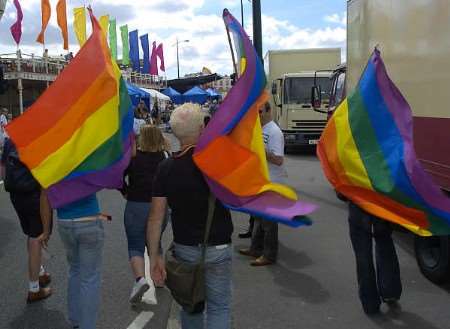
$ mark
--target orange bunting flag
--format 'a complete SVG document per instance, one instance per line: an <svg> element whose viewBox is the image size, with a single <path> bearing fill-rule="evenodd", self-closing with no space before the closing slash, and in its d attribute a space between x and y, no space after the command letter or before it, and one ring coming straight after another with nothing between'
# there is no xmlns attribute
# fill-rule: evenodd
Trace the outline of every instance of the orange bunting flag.
<svg viewBox="0 0 450 329"><path fill-rule="evenodd" d="M59 0L57 4L56 10L57 12L57 21L61 31L64 42L64 49L67 50L69 49L68 40L68 34L67 19L66 4L66 0Z"/></svg>
<svg viewBox="0 0 450 329"><path fill-rule="evenodd" d="M36 40L38 42L42 44L45 44L45 39L44 34L51 16L51 8L49 0L41 0L41 4L42 22L42 26L41 31Z"/></svg>

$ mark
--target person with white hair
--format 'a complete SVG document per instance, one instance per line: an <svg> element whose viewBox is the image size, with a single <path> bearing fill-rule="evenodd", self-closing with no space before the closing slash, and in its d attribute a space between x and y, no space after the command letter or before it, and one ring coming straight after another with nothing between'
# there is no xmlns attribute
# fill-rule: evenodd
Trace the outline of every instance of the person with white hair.
<svg viewBox="0 0 450 329"><path fill-rule="evenodd" d="M171 115L170 124L174 134L179 139L181 146L181 151L172 157L161 162L154 179L153 188L152 206L149 218L147 241L150 246L150 274L156 285L160 285L164 283L166 276L165 265L159 250L160 233L167 205L172 209L172 222L174 241L174 257L179 261L194 264L200 262L208 214L210 190L202 174L193 161L194 149L204 127L203 119L204 115L200 110L200 106L188 103L177 108ZM233 227L230 213L220 201L216 200L209 237L206 250L206 267L205 274L206 296L206 314L207 328L214 329L229 329L231 324L232 256L231 238ZM181 315L182 329L203 328L205 319L204 309L196 313L192 313L182 310Z"/></svg>

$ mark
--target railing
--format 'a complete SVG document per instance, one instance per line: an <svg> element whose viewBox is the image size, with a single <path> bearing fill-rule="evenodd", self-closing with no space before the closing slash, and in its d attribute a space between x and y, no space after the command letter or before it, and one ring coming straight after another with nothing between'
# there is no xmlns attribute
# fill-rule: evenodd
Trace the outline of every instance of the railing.
<svg viewBox="0 0 450 329"><path fill-rule="evenodd" d="M22 79L47 81L54 81L68 63L68 61L63 58L47 57L41 57L25 54L18 53L12 54L0 54L0 63L3 67L5 79L9 80Z"/></svg>
<svg viewBox="0 0 450 329"><path fill-rule="evenodd" d="M41 57L33 55L23 54L20 51L16 53L4 54L0 54L0 63L3 67L5 80L12 80L22 79L26 80L53 81L69 63L71 61L64 57ZM161 89L167 87L167 80L161 77L148 74L134 72L129 69L122 69L122 74L125 80L140 87L152 89Z"/></svg>

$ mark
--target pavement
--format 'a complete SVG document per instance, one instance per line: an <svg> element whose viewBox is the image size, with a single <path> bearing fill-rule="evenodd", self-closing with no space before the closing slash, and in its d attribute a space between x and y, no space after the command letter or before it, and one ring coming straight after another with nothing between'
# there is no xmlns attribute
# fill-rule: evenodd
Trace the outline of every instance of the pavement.
<svg viewBox="0 0 450 329"><path fill-rule="evenodd" d="M317 158L312 154L297 153L286 156L290 183L299 193L301 198L318 204L321 208L312 215L314 225L296 229L280 226L280 241L279 260L276 265L262 268L249 267L249 259L235 253L233 268L233 329L287 329L291 328L322 329L388 329L395 328L422 329L448 329L450 321L450 288L436 286L422 276L415 262L411 234L395 233L395 239L400 262L403 285L403 293L399 310L390 310L383 306L381 315L369 318L363 313L358 299L354 258L348 233L346 205L335 198L333 191L323 176ZM47 267L53 277L54 296L45 301L30 306L25 303L27 285L26 242L7 194L0 184L0 329L68 329L66 305L67 266L62 245L58 233L53 234L49 247L50 257ZM103 211L113 216L113 221L105 225L106 229L102 283L102 297L97 328L106 329L175 329L180 328L177 307L166 289L153 290L146 296L149 304L144 303L135 309L129 306L128 299L133 280L128 264L125 234L122 221L125 202L117 191L100 192L100 201ZM233 213L235 228L234 249L248 246L249 240L238 239L236 234L246 228L248 216ZM170 228L164 237L164 246L171 242Z"/></svg>

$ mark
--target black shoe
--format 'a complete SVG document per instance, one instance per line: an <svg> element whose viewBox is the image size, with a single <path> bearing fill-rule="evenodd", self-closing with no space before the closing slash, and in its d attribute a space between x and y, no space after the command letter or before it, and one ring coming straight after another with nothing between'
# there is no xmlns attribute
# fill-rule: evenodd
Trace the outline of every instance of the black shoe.
<svg viewBox="0 0 450 329"><path fill-rule="evenodd" d="M369 316L376 315L380 313L380 306L373 306L363 305L363 307L365 314Z"/></svg>
<svg viewBox="0 0 450 329"><path fill-rule="evenodd" d="M247 232L239 233L238 236L239 238L244 239L251 238L252 234L252 232L248 231Z"/></svg>

